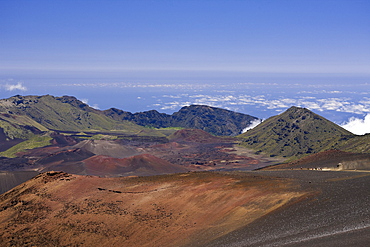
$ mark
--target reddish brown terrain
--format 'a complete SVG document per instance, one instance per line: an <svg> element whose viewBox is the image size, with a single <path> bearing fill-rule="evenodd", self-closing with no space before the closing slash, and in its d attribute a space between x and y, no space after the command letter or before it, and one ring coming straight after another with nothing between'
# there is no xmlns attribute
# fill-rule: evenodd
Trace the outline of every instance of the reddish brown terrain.
<svg viewBox="0 0 370 247"><path fill-rule="evenodd" d="M84 166L87 174L90 174L100 176L110 176L114 177L122 175L129 175L131 174L137 176L147 176L163 174L178 173L185 172L189 171L185 167L178 165L173 164L165 160L159 158L150 154L140 154L128 158L124 158L120 159L114 158L108 156L96 155L90 158L86 159L81 162Z"/></svg>
<svg viewBox="0 0 370 247"><path fill-rule="evenodd" d="M172 163L181 165L195 171L210 170L230 170L237 169L252 170L261 166L265 166L270 162L277 162L273 158L254 155L251 151L238 145L237 139L222 137L215 137L204 131L200 130L193 130L185 129L176 132L169 137L170 143L154 145L145 149L146 151L155 155Z"/></svg>
<svg viewBox="0 0 370 247"><path fill-rule="evenodd" d="M123 137L114 140L102 139L98 140L74 138L63 134L54 134L50 146L25 151L18 153L18 158L4 159L0 165L0 170L7 171L25 171L30 170L42 172L55 170L82 175L96 175L105 177L155 175L191 171L228 170L238 169L251 170L279 161L276 159L256 154L238 145L237 139L213 136L202 130L183 129L176 132L167 138Z"/></svg>
<svg viewBox="0 0 370 247"><path fill-rule="evenodd" d="M201 246L207 242L247 225L259 218L289 203L296 201L307 193L290 180L244 173L232 173L196 172L136 178L103 178L88 176L71 175L61 172L46 172L0 196L0 246L168 246Z"/></svg>
<svg viewBox="0 0 370 247"><path fill-rule="evenodd" d="M370 154L360 154L331 150L308 156L284 165L284 159L266 156L238 145L238 139L213 136L201 130L180 130L167 137L131 136L109 136L105 134L98 140L86 136L55 134L49 146L20 152L16 158L1 158L1 185L4 192L19 184L18 180L27 181L0 196L0 246L181 246L201 247L208 246L296 246L311 247L366 246L369 242L370 221L368 189L370 185ZM29 171L44 172L30 180ZM265 167L257 172L250 170Z"/></svg>

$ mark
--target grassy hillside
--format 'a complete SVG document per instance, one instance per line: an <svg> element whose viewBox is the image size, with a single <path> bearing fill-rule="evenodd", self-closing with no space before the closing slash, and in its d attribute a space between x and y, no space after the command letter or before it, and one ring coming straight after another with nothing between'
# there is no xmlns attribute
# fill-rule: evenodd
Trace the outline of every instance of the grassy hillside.
<svg viewBox="0 0 370 247"><path fill-rule="evenodd" d="M333 148L349 152L360 153L370 153L370 134L365 134L367 135L355 136L347 136L343 137L336 142L333 146Z"/></svg>
<svg viewBox="0 0 370 247"><path fill-rule="evenodd" d="M258 152L263 152L273 156L294 157L300 157L305 155L330 149L343 143L344 138L350 139L356 136L341 127L318 115L304 108L290 107L286 112L268 119L253 129L239 136L242 138L242 145L254 149Z"/></svg>
<svg viewBox="0 0 370 247"><path fill-rule="evenodd" d="M3 129L5 135L7 139L17 139L15 138L23 139L27 139L31 138L35 136L35 134L45 131L49 130L43 126L30 118L26 116L19 115L1 114L0 115L0 128Z"/></svg>
<svg viewBox="0 0 370 247"><path fill-rule="evenodd" d="M146 134L153 135L158 135L154 130L148 130L131 122L125 121L117 121L110 118L101 113L101 111L94 109L73 97L68 96L58 97L54 97L49 95L41 96L20 96L19 95L6 99L0 100L0 112L13 115L27 116L27 117L45 128L50 129L71 131L92 130L102 131L119 130L123 133L133 134L145 130Z"/></svg>
<svg viewBox="0 0 370 247"><path fill-rule="evenodd" d="M49 136L35 136L27 140L26 140L12 147L5 151L0 153L0 156L11 158L14 158L18 152L20 152L24 151L28 149L33 149L35 148L47 146L51 144L50 141L52 138Z"/></svg>

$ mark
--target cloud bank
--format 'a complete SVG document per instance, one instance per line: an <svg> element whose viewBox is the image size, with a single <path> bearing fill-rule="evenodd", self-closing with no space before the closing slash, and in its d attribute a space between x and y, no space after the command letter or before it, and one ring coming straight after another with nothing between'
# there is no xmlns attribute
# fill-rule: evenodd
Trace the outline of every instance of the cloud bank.
<svg viewBox="0 0 370 247"><path fill-rule="evenodd" d="M173 96L166 95L162 98L173 99L177 99L169 102L161 102L162 110L170 109L175 110L183 106L193 104L203 104L237 111L246 106L262 107L271 110L281 111L285 110L291 106L295 106L307 108L311 110L322 111L332 111L357 114L366 114L370 113L370 100L365 97L362 101L355 102L346 98L325 98L308 97L286 98L269 99L264 95L258 95L254 96L248 95L208 95L204 94L190 95L183 94L181 95L171 95Z"/></svg>
<svg viewBox="0 0 370 247"><path fill-rule="evenodd" d="M369 133L370 133L370 114L367 114L364 118L364 119L355 118L355 117L350 118L348 122L340 126L347 130L357 135L363 135Z"/></svg>

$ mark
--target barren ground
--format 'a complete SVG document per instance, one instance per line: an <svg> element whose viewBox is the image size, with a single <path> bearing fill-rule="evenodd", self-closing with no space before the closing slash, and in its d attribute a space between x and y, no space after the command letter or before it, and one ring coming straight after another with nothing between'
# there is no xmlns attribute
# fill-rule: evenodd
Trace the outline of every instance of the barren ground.
<svg viewBox="0 0 370 247"><path fill-rule="evenodd" d="M370 199L369 195L370 181L370 174L366 172L334 171L290 170L282 170L278 171L256 171L255 174L262 175L277 176L284 178L296 179L300 184L303 190L317 191L316 193L297 203L290 204L260 218L248 225L221 237L205 246L214 247L240 247L257 246L261 247L278 246L325 247L369 246L370 240Z"/></svg>
<svg viewBox="0 0 370 247"><path fill-rule="evenodd" d="M260 154L256 155L254 151L248 149L238 145L238 140L234 138L215 137L201 130L182 130L177 132L168 139L145 139L131 140L128 136L126 139L108 140L83 140L76 144L71 137L61 135L57 135L58 139L54 139L51 146L29 150L19 153L18 158L2 160L0 164L0 171L25 171L30 170L42 172L56 170L79 175L96 175L110 177L119 176L146 175L161 174L158 170L145 168L145 172L140 170L140 165L144 168L146 164L138 164L130 170L126 165L119 165L125 161L116 159L127 159L138 155L149 154L159 158L176 166L181 166L181 169L171 169L178 173L184 170L199 171L222 170L253 170L262 167L282 162L284 160L273 157L268 157ZM106 156L106 162L102 164L101 159L95 158L98 156ZM112 166L112 162L116 164L115 169L106 169L107 166ZM94 166L94 172L85 165ZM108 162L109 158L115 158L115 161ZM96 164L92 163L96 160Z"/></svg>
<svg viewBox="0 0 370 247"><path fill-rule="evenodd" d="M296 201L309 192L301 189L289 179L278 179L273 177L242 173L234 173L196 172L148 177L118 178L102 178L87 176L71 175L59 172L51 172L42 174L31 180L0 196L0 246L201 246L210 241L249 224L255 220L289 203Z"/></svg>

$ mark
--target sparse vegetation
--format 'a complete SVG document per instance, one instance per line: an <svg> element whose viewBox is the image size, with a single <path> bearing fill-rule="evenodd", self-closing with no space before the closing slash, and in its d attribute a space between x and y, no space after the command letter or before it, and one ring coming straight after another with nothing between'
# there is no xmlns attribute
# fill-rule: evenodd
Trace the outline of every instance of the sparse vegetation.
<svg viewBox="0 0 370 247"><path fill-rule="evenodd" d="M93 136L89 138L86 139L101 140L113 140L118 139L118 137L113 135L106 135L102 134L98 134Z"/></svg>
<svg viewBox="0 0 370 247"><path fill-rule="evenodd" d="M35 136L30 139L22 142L12 147L5 151L0 153L0 156L2 156L10 158L14 158L18 152L20 152L24 151L28 149L32 149L45 146L50 145L50 141L52 138L48 136Z"/></svg>
<svg viewBox="0 0 370 247"><path fill-rule="evenodd" d="M135 123L127 121L116 121L106 116L100 111L92 108L73 97L68 96L58 97L54 97L50 95L40 96L18 96L20 95L6 99L0 100L0 111L9 114L14 114L26 116L35 122L49 129L72 131L87 131L95 130L99 131L106 130L120 130L121 132L130 134L138 132L145 129L144 127L136 125ZM156 131L147 129L146 132L149 135L156 135Z"/></svg>
<svg viewBox="0 0 370 247"><path fill-rule="evenodd" d="M0 119L0 128L2 128L4 132L8 139L13 139L17 138L22 139L28 139L34 136L34 134L29 130L20 125L11 124L11 123L5 121L1 121Z"/></svg>
<svg viewBox="0 0 370 247"><path fill-rule="evenodd" d="M2 113L4 114L0 114L0 128L2 128L4 132L4 133L8 139L13 139L17 138L22 139L27 139L32 138L35 134L39 134L42 132L48 131L48 129L43 126L35 121L26 116L22 115L18 115L10 114Z"/></svg>
<svg viewBox="0 0 370 247"><path fill-rule="evenodd" d="M345 151L359 153L370 153L370 134L365 134L367 135L357 136L346 136L340 139L335 143L333 144L333 148L334 148Z"/></svg>

